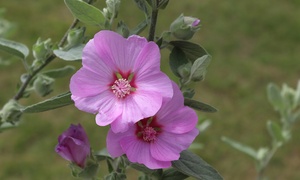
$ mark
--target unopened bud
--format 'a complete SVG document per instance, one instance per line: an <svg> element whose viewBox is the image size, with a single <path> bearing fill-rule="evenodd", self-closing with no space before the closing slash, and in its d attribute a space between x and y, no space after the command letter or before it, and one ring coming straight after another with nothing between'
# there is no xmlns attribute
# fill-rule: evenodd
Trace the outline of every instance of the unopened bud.
<svg viewBox="0 0 300 180"><path fill-rule="evenodd" d="M175 37L179 39L186 40L188 40L192 38L195 32L199 30L200 28L200 20L196 18L187 16L184 16L182 13L170 26L170 30Z"/></svg>
<svg viewBox="0 0 300 180"><path fill-rule="evenodd" d="M85 27L81 27L83 28L75 28L70 30L67 37L67 43L68 41L67 47L70 48L75 46L79 44L82 44L84 40Z"/></svg>
<svg viewBox="0 0 300 180"><path fill-rule="evenodd" d="M43 97L47 95L53 91L53 89L54 79L46 76L40 75L35 80L33 84L33 86L35 90L39 95Z"/></svg>
<svg viewBox="0 0 300 180"><path fill-rule="evenodd" d="M121 1L119 0L106 0L107 8L107 9L110 13L114 15L113 19L114 18L117 17L119 9L120 9L120 5Z"/></svg>
<svg viewBox="0 0 300 180"><path fill-rule="evenodd" d="M51 39L48 39L44 41L41 41L40 37L35 44L34 43L32 50L33 48L33 55L36 60L40 61L44 61L49 55L52 51L51 47L52 47Z"/></svg>
<svg viewBox="0 0 300 180"><path fill-rule="evenodd" d="M21 110L21 105L16 102L18 101L11 99L13 100L8 101L4 106L2 110L0 111L0 115L2 123L7 122L13 124L19 121L22 114Z"/></svg>
<svg viewBox="0 0 300 180"><path fill-rule="evenodd" d="M191 65L192 67L191 63L187 63L187 64L182 65L178 67L178 72L180 76L180 77L184 79L189 77L191 72Z"/></svg>

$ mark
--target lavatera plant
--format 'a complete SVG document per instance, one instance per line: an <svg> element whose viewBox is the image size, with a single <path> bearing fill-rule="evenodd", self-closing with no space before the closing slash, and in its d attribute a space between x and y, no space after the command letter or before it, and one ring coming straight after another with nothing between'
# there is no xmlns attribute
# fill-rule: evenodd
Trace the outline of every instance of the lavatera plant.
<svg viewBox="0 0 300 180"><path fill-rule="evenodd" d="M156 34L156 24L158 17L158 12L166 8L169 4L169 0L133 0L137 6L145 15L145 19L133 28L128 27L124 21L118 21L114 30L116 18L122 6L120 0L106 0L106 6L101 10L92 5L93 1L71 0L65 0L65 4L74 16L75 20L60 42L56 43L50 39L44 40L38 39L32 48L34 60L28 61L29 48L23 44L5 39L0 39L0 49L19 57L23 61L26 71L21 77L21 82L17 93L3 107L0 114L0 132L7 128L18 126L23 114L41 112L73 104L81 111L94 114L97 126L111 126L106 138L107 147L100 151L92 150L85 130L80 124L71 126L59 136L55 150L60 156L69 161L73 176L88 179L126 179L126 172L127 168L133 168L144 173L138 179L184 179L188 177L207 180L218 180L222 178L218 172L197 155L187 150L199 134L198 123L198 117L194 109L203 112L216 112L215 108L202 102L192 99L195 93L194 89L189 88L191 83L203 81L211 57L202 46L189 41L200 28L200 22L198 18L181 15L170 25L169 29L160 35ZM23 98L27 98L34 92L43 97L51 93L56 79L73 73L70 83L70 91L66 92L32 105L20 105L19 100ZM165 48L170 49L169 64L172 71L178 79L178 84L174 82L160 69L161 63L160 50ZM58 69L46 70L43 69L56 58L67 61L82 60L82 66L76 73L74 67L70 65ZM89 41L85 35L86 27L78 27L78 22L98 27L99 31ZM104 175L98 173L100 161L106 161L108 166L108 174ZM148 38L138 35L148 27Z"/></svg>

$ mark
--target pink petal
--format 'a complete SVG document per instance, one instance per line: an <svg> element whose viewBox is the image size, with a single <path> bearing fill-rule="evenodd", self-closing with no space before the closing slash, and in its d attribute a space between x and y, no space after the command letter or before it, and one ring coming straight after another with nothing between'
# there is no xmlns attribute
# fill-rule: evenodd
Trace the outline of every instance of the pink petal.
<svg viewBox="0 0 300 180"><path fill-rule="evenodd" d="M149 70L154 71L160 71L160 51L158 46L153 42L148 42L141 50L138 56L137 58L136 56L136 61L133 70L133 72L138 74L138 76L142 75L143 74L147 71Z"/></svg>
<svg viewBox="0 0 300 180"><path fill-rule="evenodd" d="M108 81L113 81L113 74L115 73L115 69L114 66L111 61L108 60L100 56L98 52L99 51L98 47L96 47L94 39L91 39L86 45L83 50L82 57L82 61L83 67L90 70L97 74L98 74L99 79L105 80Z"/></svg>
<svg viewBox="0 0 300 180"><path fill-rule="evenodd" d="M187 149L189 147L196 137L200 131L196 128L194 128L194 129L186 133L182 134L177 134L165 132L161 133L155 142L156 143L152 143L150 148L152 157L160 161L169 161L178 160L180 156L180 152Z"/></svg>
<svg viewBox="0 0 300 180"><path fill-rule="evenodd" d="M164 98L163 103L161 108L157 114L161 119L168 119L171 120L171 119L167 117L165 118L165 116L168 116L182 107L184 107L184 98L182 93L179 88L177 84L172 81L171 80L173 92L174 93L172 99L165 99Z"/></svg>
<svg viewBox="0 0 300 180"><path fill-rule="evenodd" d="M162 98L160 93L156 92L137 90L133 96L132 95L133 102L127 102L123 110L123 119L125 118L129 118L131 123L132 122L134 123L144 118L150 117L155 115L161 106L162 102ZM138 111L136 107L138 107Z"/></svg>
<svg viewBox="0 0 300 180"><path fill-rule="evenodd" d="M132 58L136 52L139 48L135 46L134 42L133 44L127 43L125 38L124 38L120 35L119 34L112 31L102 30L95 35L94 38L98 53L101 59L102 59L107 63L109 63L111 67L114 67L115 72L119 70L120 70L124 73L131 71L134 63L135 59Z"/></svg>
<svg viewBox="0 0 300 180"><path fill-rule="evenodd" d="M157 122L162 125L163 125L163 130L169 132L176 133L178 134L185 133L191 130L196 126L198 121L198 117L195 111L192 109L188 107L182 107L182 108L175 110L166 115L165 113L163 117L159 116L162 114L161 112L157 113L156 118L157 116ZM163 106L166 107L168 106Z"/></svg>
<svg viewBox="0 0 300 180"><path fill-rule="evenodd" d="M115 133L110 129L107 135L106 142L107 151L109 152L109 153L113 158L118 157L124 154L124 152L121 147L120 144L120 140L124 137L123 133Z"/></svg>
<svg viewBox="0 0 300 180"><path fill-rule="evenodd" d="M111 123L111 130L115 133L120 133L124 132L128 130L129 126L133 125L133 123L132 122L128 122L127 120L122 118L122 116L119 116L118 118Z"/></svg>
<svg viewBox="0 0 300 180"><path fill-rule="evenodd" d="M106 90L109 89L109 85L111 82L110 78L106 77L107 78L104 78L93 72L83 67L74 74L71 79L70 84L70 90L73 96L74 95L80 97L85 97L97 95Z"/></svg>
<svg viewBox="0 0 300 180"><path fill-rule="evenodd" d="M134 136L129 136L131 137L122 138L122 140L120 142L121 146L123 150L126 154L130 162L143 164L148 167L148 168L153 169L167 168L171 166L171 162L169 161L159 161L153 158L150 153L150 144L143 141L141 141Z"/></svg>
<svg viewBox="0 0 300 180"><path fill-rule="evenodd" d="M155 71L148 71L147 73L140 76L137 76L136 81L137 91L142 90L146 92L155 92L159 93L159 96L161 96L165 98L171 98L173 95L172 81L168 78L168 76L161 72Z"/></svg>

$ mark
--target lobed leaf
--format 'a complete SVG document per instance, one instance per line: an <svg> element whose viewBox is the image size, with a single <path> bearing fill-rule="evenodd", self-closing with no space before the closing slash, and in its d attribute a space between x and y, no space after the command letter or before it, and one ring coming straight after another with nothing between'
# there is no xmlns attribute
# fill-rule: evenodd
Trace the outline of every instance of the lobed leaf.
<svg viewBox="0 0 300 180"><path fill-rule="evenodd" d="M162 179L165 180L182 180L187 178L189 176L181 172L176 170L177 169L171 168L169 169L168 169L163 172Z"/></svg>
<svg viewBox="0 0 300 180"><path fill-rule="evenodd" d="M2 38L0 38L0 50L2 50L6 52L16 56L22 59L24 59L28 56L29 52L29 50L27 46L23 44L9 40Z"/></svg>
<svg viewBox="0 0 300 180"><path fill-rule="evenodd" d="M211 112L209 113L217 112L217 109L209 105L202 102L201 102L194 100L186 98L184 100L184 105L188 106L196 110L202 111L205 112Z"/></svg>
<svg viewBox="0 0 300 180"><path fill-rule="evenodd" d="M186 55L189 60L194 61L200 57L201 57L208 54L204 48L197 44L191 42L185 41L170 41L170 44L181 49Z"/></svg>
<svg viewBox="0 0 300 180"><path fill-rule="evenodd" d="M57 49L53 51L56 56L64 60L69 61L81 60L82 56L83 47L84 49L85 45L83 44L76 46L66 51L61 50Z"/></svg>
<svg viewBox="0 0 300 180"><path fill-rule="evenodd" d="M221 140L237 150L238 150L248 155L256 160L257 160L257 152L252 148L248 146L242 144L236 141L235 141L223 136L221 139Z"/></svg>
<svg viewBox="0 0 300 180"><path fill-rule="evenodd" d="M64 93L46 100L26 107L20 110L24 113L35 113L42 112L58 108L72 104L73 104L73 102L71 98L71 93L69 92L65 92L67 93Z"/></svg>
<svg viewBox="0 0 300 180"><path fill-rule="evenodd" d="M197 155L187 150L181 152L179 160L174 161L172 162L172 166L177 170L189 176L191 176L198 179L205 180L221 180L223 179L219 173L212 167Z"/></svg>
<svg viewBox="0 0 300 180"><path fill-rule="evenodd" d="M169 64L172 71L176 76L181 77L179 73L178 72L178 68L182 65L187 64L189 62L186 57L185 53L179 48L178 47L174 47L171 52L169 58Z"/></svg>
<svg viewBox="0 0 300 180"><path fill-rule="evenodd" d="M103 27L106 21L106 19L101 11L95 7L81 0L65 0L65 3L71 12L74 16L74 17L78 19L82 22L88 25L94 25L98 26Z"/></svg>

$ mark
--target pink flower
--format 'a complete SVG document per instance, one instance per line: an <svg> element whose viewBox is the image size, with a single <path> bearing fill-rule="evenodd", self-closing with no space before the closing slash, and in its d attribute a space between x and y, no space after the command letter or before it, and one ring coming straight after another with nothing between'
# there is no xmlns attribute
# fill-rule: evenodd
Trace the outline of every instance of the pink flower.
<svg viewBox="0 0 300 180"><path fill-rule="evenodd" d="M76 127L76 125L71 124L69 128L58 137L58 143L56 147L55 146L55 151L63 158L76 164L80 167L83 168L85 167L85 162L87 158L90 154L90 146L87 135L82 127L79 123Z"/></svg>
<svg viewBox="0 0 300 180"><path fill-rule="evenodd" d="M198 118L194 110L183 105L184 101L183 96L177 85L173 82L173 88L174 94L172 99L167 101L163 101L162 107L160 109L155 115L149 118L145 118L132 125L126 132L120 133L115 133L110 129L107 136L107 149L112 157L117 157L126 154L129 161L143 164L151 169L167 168L171 166L171 161L178 160L182 151L188 148L199 132L196 126Z"/></svg>
<svg viewBox="0 0 300 180"><path fill-rule="evenodd" d="M122 132L128 129L129 124L133 124L141 119L152 116L158 111L162 104L162 98L170 98L174 95L170 79L165 74L160 71L160 51L157 45L153 42L148 42L145 38L134 35L126 39L114 32L105 30L98 33L88 42L83 50L82 61L83 67L72 76L70 84L70 88L75 105L80 110L96 114L96 123L101 126L105 126L111 124L111 127L114 132Z"/></svg>

